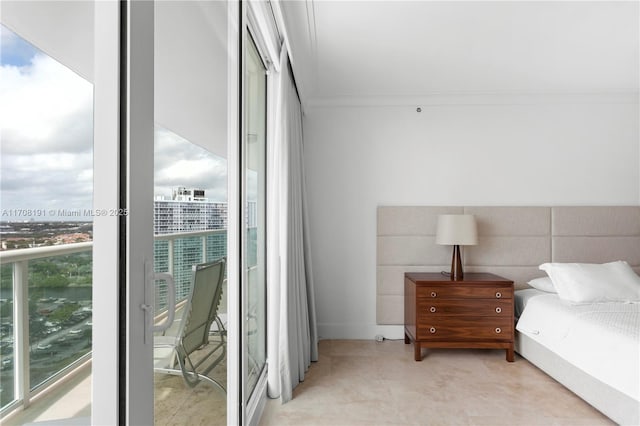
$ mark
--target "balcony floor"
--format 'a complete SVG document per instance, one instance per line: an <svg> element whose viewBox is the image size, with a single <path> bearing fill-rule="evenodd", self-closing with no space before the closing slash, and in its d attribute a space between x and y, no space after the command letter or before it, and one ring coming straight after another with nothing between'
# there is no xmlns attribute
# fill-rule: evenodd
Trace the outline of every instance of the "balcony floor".
<svg viewBox="0 0 640 426"><path fill-rule="evenodd" d="M162 374L155 374L155 425L226 425L227 421L226 414L226 396L212 386L207 383L202 383L193 388L188 388L181 377ZM223 384L226 383L226 360L223 360L209 375Z"/></svg>
<svg viewBox="0 0 640 426"><path fill-rule="evenodd" d="M226 425L226 397L219 391L206 383L200 384L193 389L186 386L181 377L155 373L155 425L182 425L191 424ZM91 408L91 381L90 368L80 374L34 401L27 410L21 411L2 421L3 426L17 426L34 423L69 425L86 425L90 424ZM222 383L226 383L226 359L209 375Z"/></svg>
<svg viewBox="0 0 640 426"><path fill-rule="evenodd" d="M31 423L54 422L65 418L65 424L89 424L91 413L91 368L88 367L55 389L46 393L34 400L26 410L21 410L10 417L2 420L2 424L6 426L22 425ZM69 422L69 419L77 419L73 422Z"/></svg>

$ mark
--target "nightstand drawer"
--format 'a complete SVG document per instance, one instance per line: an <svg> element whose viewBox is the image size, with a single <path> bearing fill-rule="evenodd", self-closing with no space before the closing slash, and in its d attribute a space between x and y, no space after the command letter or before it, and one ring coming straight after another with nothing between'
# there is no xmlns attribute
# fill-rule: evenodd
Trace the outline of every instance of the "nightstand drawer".
<svg viewBox="0 0 640 426"><path fill-rule="evenodd" d="M417 338L427 340L445 340L449 339L464 340L480 340L484 339L499 340L512 340L513 322L512 318L491 318L488 322L486 317L469 317L459 318L451 317L445 319L441 318L430 321L426 320L421 322L417 327Z"/></svg>
<svg viewBox="0 0 640 426"><path fill-rule="evenodd" d="M447 286L419 286L416 290L416 298L423 298L436 299L459 298L497 299L513 299L513 292L512 288L470 284L471 285L461 285L451 284Z"/></svg>
<svg viewBox="0 0 640 426"><path fill-rule="evenodd" d="M460 348L505 349L507 362L514 362L514 298L513 281L488 273L467 273L462 280L453 280L440 273L415 273L409 272L405 274L404 293L405 344L414 343L414 359L418 361L422 360L421 349L426 348Z"/></svg>
<svg viewBox="0 0 640 426"><path fill-rule="evenodd" d="M439 316L491 316L512 318L513 314L513 299L436 299L421 299L417 300L418 320L426 320L430 317Z"/></svg>

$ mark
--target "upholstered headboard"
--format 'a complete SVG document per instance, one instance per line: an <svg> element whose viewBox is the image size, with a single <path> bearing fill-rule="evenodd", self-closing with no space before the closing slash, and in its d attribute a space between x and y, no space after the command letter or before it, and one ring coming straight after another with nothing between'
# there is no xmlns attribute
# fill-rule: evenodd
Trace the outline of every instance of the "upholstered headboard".
<svg viewBox="0 0 640 426"><path fill-rule="evenodd" d="M479 244L462 248L465 271L490 272L515 280L516 288L524 288L530 279L545 275L537 267L544 262L584 262L599 263L618 260L625 260L640 273L640 206L558 207L505 207L379 206L377 213L377 324L403 324L403 277L405 272L440 271L450 271L451 247L435 245L435 236L438 214L474 214L477 221Z"/></svg>

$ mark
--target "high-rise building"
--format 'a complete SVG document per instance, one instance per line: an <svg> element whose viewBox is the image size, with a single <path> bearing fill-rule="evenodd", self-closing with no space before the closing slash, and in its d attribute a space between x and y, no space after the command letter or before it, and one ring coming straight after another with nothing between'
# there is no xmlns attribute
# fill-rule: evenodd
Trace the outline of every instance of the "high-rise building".
<svg viewBox="0 0 640 426"><path fill-rule="evenodd" d="M226 255L227 237L226 231L227 225L227 202L211 202L206 198L204 190L180 187L172 190L172 199L168 200L160 196L154 201L154 235L163 237L155 239L154 248L154 262L156 272L167 272L171 270L175 283L177 300L189 295L192 272L192 265L215 260ZM156 288L156 308L163 308L166 304L166 285L159 282ZM191 232L220 230L221 231L191 236L175 236L171 234L183 234ZM170 269L169 262L173 263ZM169 252L171 248L171 257Z"/></svg>
<svg viewBox="0 0 640 426"><path fill-rule="evenodd" d="M210 202L204 195L204 190L179 188L173 190L172 199L168 200L157 196L154 205L154 234L159 235L218 229L227 229L227 202Z"/></svg>

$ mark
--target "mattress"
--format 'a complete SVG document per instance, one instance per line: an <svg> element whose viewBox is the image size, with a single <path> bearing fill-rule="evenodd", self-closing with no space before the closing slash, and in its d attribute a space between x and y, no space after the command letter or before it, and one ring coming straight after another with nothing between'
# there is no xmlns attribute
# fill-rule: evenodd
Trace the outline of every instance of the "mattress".
<svg viewBox="0 0 640 426"><path fill-rule="evenodd" d="M640 402L640 303L613 302L573 305L563 301L556 294L548 293L533 289L516 291L516 302L517 330L548 349L586 373Z"/></svg>

